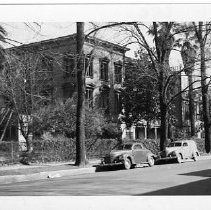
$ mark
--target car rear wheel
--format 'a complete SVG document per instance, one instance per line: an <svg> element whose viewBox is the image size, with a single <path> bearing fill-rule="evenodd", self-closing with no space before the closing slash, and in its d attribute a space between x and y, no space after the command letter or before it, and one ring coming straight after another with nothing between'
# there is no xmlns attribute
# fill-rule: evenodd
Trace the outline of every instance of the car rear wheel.
<svg viewBox="0 0 211 210"><path fill-rule="evenodd" d="M128 158L127 157L124 161L124 167L127 171L128 170L130 169L132 165L130 159Z"/></svg>
<svg viewBox="0 0 211 210"><path fill-rule="evenodd" d="M198 156L198 155L199 154L195 153L193 155L193 160L196 161Z"/></svg>
<svg viewBox="0 0 211 210"><path fill-rule="evenodd" d="M177 154L177 161L178 163L182 163L182 155L181 154Z"/></svg>
<svg viewBox="0 0 211 210"><path fill-rule="evenodd" d="M151 156L149 156L148 159L148 163L150 167L154 166L155 162L154 158Z"/></svg>

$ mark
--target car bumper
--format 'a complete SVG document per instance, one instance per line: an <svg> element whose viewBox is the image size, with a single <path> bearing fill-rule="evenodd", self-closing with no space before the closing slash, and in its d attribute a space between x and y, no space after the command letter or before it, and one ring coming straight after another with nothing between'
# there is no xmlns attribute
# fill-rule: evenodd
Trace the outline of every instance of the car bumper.
<svg viewBox="0 0 211 210"><path fill-rule="evenodd" d="M175 156L171 157L165 157L159 158L156 160L168 160L177 159L177 157Z"/></svg>

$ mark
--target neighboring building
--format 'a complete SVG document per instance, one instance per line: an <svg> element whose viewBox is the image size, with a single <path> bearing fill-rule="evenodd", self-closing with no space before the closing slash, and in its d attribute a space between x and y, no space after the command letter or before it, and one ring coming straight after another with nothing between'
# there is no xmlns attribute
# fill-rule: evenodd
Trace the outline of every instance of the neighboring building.
<svg viewBox="0 0 211 210"><path fill-rule="evenodd" d="M142 120L128 128L124 124L122 125L125 131L123 133L123 138L128 139L159 139L160 137L160 120L156 120L149 122L148 123L146 120ZM170 124L169 129L169 133L168 137L172 139L174 135L176 130L185 128L188 130L190 129L189 122L189 117L187 111L188 106L187 101L187 100L184 96L184 94L179 94L175 99L173 102L173 106L174 106L172 114L174 115L174 122ZM175 67L171 67L171 71L176 73L172 80L174 89L174 93L175 95L180 92L182 91L182 77L180 72L181 70L181 66L173 66ZM129 61L132 62L131 58ZM132 67L130 66L130 68L134 68Z"/></svg>
<svg viewBox="0 0 211 210"><path fill-rule="evenodd" d="M147 122L147 121L143 119L135 123L130 127L128 127L127 128L126 123L123 122L121 126L122 126L123 133L122 138L126 140L129 139L133 140L140 139L159 139L160 137L160 122L159 120L155 120L150 122ZM140 68L138 64L136 59L131 59L133 58L126 57L125 62L125 71L126 73L131 71L134 72L138 69L136 68ZM125 111L123 108L123 112L121 117L124 117Z"/></svg>

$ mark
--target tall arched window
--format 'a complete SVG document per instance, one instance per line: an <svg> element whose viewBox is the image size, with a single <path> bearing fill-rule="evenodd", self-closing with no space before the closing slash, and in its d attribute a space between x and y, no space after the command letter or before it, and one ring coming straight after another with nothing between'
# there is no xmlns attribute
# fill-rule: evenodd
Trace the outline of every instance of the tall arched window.
<svg viewBox="0 0 211 210"><path fill-rule="evenodd" d="M122 64L120 63L114 63L114 67L115 79L115 83L119 84L122 83Z"/></svg>
<svg viewBox="0 0 211 210"><path fill-rule="evenodd" d="M63 59L63 65L64 73L64 77L75 77L76 73L75 75L75 58L72 56L65 56Z"/></svg>
<svg viewBox="0 0 211 210"><path fill-rule="evenodd" d="M86 100L86 106L89 108L93 108L93 88L91 87L86 87L86 96L85 94Z"/></svg>
<svg viewBox="0 0 211 210"><path fill-rule="evenodd" d="M93 75L93 57L90 57L88 54L85 58L85 63L86 75L87 77L91 77L92 79Z"/></svg>
<svg viewBox="0 0 211 210"><path fill-rule="evenodd" d="M104 59L100 59L100 80L107 81L108 81L108 72L109 68L108 70L109 64L109 60L106 58L102 58Z"/></svg>

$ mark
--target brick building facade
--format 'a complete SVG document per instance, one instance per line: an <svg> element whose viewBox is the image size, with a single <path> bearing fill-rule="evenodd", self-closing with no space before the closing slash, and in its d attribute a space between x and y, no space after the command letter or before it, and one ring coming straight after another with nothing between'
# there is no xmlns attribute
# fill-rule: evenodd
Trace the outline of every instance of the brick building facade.
<svg viewBox="0 0 211 210"><path fill-rule="evenodd" d="M110 42L95 38L86 38L84 45L84 66L86 70L86 104L90 107L97 107L105 109L108 116L111 116L114 121L118 119L118 116L121 110L121 104L119 94L121 90L123 79L124 81L124 70L125 54L129 49ZM73 96L76 91L76 34L66 36L42 41L19 46L8 49L8 54L14 54L23 57L24 54L31 54L34 61L37 54L40 57L39 66L44 72L46 71L51 85L46 85L46 90L44 94L51 94L53 100L58 99L66 99Z"/></svg>

